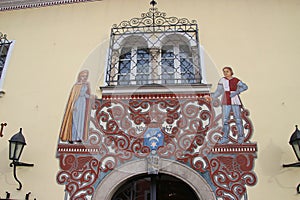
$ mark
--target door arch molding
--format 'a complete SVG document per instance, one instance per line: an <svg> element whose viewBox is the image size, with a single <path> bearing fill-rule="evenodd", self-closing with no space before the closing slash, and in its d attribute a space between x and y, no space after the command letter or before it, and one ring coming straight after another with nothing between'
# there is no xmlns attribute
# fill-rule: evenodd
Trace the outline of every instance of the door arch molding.
<svg viewBox="0 0 300 200"><path fill-rule="evenodd" d="M92 200L110 200L119 187L128 179L139 174L143 174L147 173L147 167L145 159L140 160L132 161L125 164L115 169L108 174L101 182L97 188L93 196ZM197 172L185 165L176 161L165 159L160 159L160 167L159 172L173 176L181 180L190 186L194 191L200 200L212 200L216 199L213 191L210 186L203 177L198 174Z"/></svg>

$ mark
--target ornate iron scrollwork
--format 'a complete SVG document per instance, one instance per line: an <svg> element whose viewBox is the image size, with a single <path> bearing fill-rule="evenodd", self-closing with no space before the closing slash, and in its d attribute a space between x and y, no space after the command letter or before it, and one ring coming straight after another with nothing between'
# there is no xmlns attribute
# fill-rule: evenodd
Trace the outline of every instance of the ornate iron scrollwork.
<svg viewBox="0 0 300 200"><path fill-rule="evenodd" d="M151 7L147 13L142 13L141 17L123 21L112 26L109 56L106 79L107 85L133 85L156 84L197 84L201 83L201 68L199 48L198 27L196 20L191 21L186 18L168 17L165 12L161 12L155 7Z"/></svg>

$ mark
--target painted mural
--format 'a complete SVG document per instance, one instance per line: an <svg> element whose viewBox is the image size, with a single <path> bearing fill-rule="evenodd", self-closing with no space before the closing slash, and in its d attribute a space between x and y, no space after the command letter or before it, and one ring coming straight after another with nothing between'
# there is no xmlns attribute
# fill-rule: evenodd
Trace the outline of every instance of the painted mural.
<svg viewBox="0 0 300 200"><path fill-rule="evenodd" d="M236 77L233 77L233 71L231 67L225 66L223 70L224 77L220 79L218 84L217 89L211 96L206 97L208 101L211 101L222 95L222 97L223 129L222 128L223 134L222 138L219 142L220 144L224 144L228 143L229 139L229 131L230 125L229 127L230 114L232 111L234 118L238 134L238 138L237 140L240 145L244 142L244 133L242 121L241 116L241 110L243 107L240 98L239 94L247 90L248 86Z"/></svg>
<svg viewBox="0 0 300 200"><path fill-rule="evenodd" d="M149 157L170 159L187 165L202 175L211 186L217 199L247 199L246 186L252 186L256 184L257 179L253 170L257 148L255 143L250 142L253 132L253 127L249 117L249 111L243 107L240 114L243 132L243 143L240 142L240 134L236 124L236 116L231 112L227 121L229 128L227 143L220 142L224 133L221 108L222 104L218 98L211 103L206 98L212 94L207 93L165 94L104 95L102 99L97 99L93 108L85 103L81 105L85 108L79 109L85 113L90 113L89 122L89 128L84 139L80 141L73 139L60 137L67 134L68 129L61 129L57 155L60 161L60 170L57 176L58 183L66 186L66 199L91 199L100 182L106 175L119 166L136 159L145 159L145 163ZM74 117L69 129L79 126L75 123L86 123L83 116L80 122ZM159 169L151 164L150 173L159 174ZM72 116L69 112L70 100L67 105L66 114ZM62 127L65 127L66 115ZM74 138L77 134L71 134ZM85 129L81 128L84 134Z"/></svg>
<svg viewBox="0 0 300 200"><path fill-rule="evenodd" d="M239 95L247 90L248 86L233 75L233 69L227 66L223 68L223 76L217 84L216 92L211 92L211 85L201 83L201 69L199 56L198 31L197 24L186 19L168 18L165 13L159 12L153 2L153 8L141 17L122 22L118 25L113 26L106 81L108 85L102 88L102 98L97 100L90 90L88 79L89 72L85 70L81 71L70 93L66 107L59 136L57 151L60 167L57 177L57 183L65 186L65 200L111 200L113 195L104 199L99 199L95 194L101 186L106 177L126 164L142 160L146 165L144 173L157 177L163 170L160 164L162 160L170 161L184 166L201 177L209 187L214 199L223 200L247 200L247 186L253 186L258 182L254 170L257 148L257 144L251 141L254 130L248 109L243 106ZM111 185L110 192L116 191L125 180L121 180L115 185ZM129 197L125 200L140 200L137 198ZM200 184L193 189L202 189ZM143 48L137 48L142 43ZM129 44L133 48L128 50ZM129 36L134 33L134 37Z"/></svg>
<svg viewBox="0 0 300 200"><path fill-rule="evenodd" d="M60 141L66 141L71 144L75 143L80 143L87 140L89 121L90 114L91 108L91 101L90 86L88 80L89 70L82 70L78 75L77 81L72 88L68 101L65 112L61 128L60 137Z"/></svg>

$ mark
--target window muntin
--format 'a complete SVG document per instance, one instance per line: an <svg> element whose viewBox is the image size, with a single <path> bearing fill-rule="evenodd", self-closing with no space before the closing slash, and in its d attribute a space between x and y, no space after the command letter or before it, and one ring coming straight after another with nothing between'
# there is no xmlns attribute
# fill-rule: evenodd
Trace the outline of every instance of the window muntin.
<svg viewBox="0 0 300 200"><path fill-rule="evenodd" d="M199 52L197 51L198 46L193 43L183 34L172 33L170 34L164 33L159 36L155 35L150 36L142 34L126 36L127 35L120 36L112 51L112 61L110 67L108 70L108 76L112 85L134 85L157 84L193 84L201 82Z"/></svg>
<svg viewBox="0 0 300 200"><path fill-rule="evenodd" d="M175 59L175 55L173 46L167 45L162 48L161 61L161 70L162 74L161 76L161 80L163 84L170 84L174 83L175 75L175 65L174 63Z"/></svg>
<svg viewBox="0 0 300 200"><path fill-rule="evenodd" d="M145 47L122 47L119 59L118 80L118 85L126 85L131 84L142 85L152 83L171 84L175 84L182 83L191 84L195 83L195 73L193 61L193 56L190 49L188 45L181 42L182 44L169 45L169 44L162 46L161 50L160 61L159 66L151 66L151 59L150 50ZM160 74L159 80L153 80L155 69L159 68Z"/></svg>
<svg viewBox="0 0 300 200"><path fill-rule="evenodd" d="M150 58L149 49L145 48L138 48L137 51L137 62L136 79L136 83L137 85L141 85L148 84L149 83L150 73Z"/></svg>

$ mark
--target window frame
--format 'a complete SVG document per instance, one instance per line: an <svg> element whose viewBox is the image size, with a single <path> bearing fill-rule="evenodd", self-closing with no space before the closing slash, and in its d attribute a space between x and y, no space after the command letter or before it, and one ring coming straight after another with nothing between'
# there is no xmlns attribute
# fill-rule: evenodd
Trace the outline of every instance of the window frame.
<svg viewBox="0 0 300 200"><path fill-rule="evenodd" d="M15 40L8 40L10 43L9 47L5 60L3 67L2 72L0 76L0 91L2 94L5 93L3 89L4 87L4 83L6 76L7 71L9 64L12 54L13 49L15 44Z"/></svg>
<svg viewBox="0 0 300 200"><path fill-rule="evenodd" d="M194 67L199 67L199 72L201 71L201 60L197 61L197 56L199 52L195 52L195 47L200 48L197 46L193 46L184 35L171 33L166 35L157 42L150 41L150 45L142 36L131 36L122 38L119 45L116 46L117 58L114 59L119 61L111 69L117 67L115 72L116 78L116 85L136 85L159 84L173 85L176 84L197 84L197 69ZM139 68L139 56L138 54L139 50L145 51L147 55L146 65L144 62L145 60L142 55L142 58L143 65L148 67ZM127 71L122 72L126 67ZM128 53L123 49L127 49ZM113 72L109 75L112 76ZM197 64L199 61L199 66Z"/></svg>
<svg viewBox="0 0 300 200"><path fill-rule="evenodd" d="M193 58L193 57L192 53L188 44L180 43L176 43L178 44L170 44L162 45L161 48L161 63L160 67L161 69L161 73L160 82L163 84L182 84L186 83L187 84L191 84L195 83L195 69L191 69L194 70L190 73L193 74L191 79L185 79L185 73L183 70L184 66L182 64L182 60L186 60L184 61L190 63ZM173 67L173 71L163 70L164 68L163 63L164 61L173 62L172 67ZM173 57L165 57L164 55L164 51L169 51L171 52L172 56ZM169 80L164 80L162 76L166 75L170 77L174 78ZM187 47L189 51L182 51L182 46L183 46ZM189 66L193 67L193 64ZM169 54L168 52L165 55Z"/></svg>
<svg viewBox="0 0 300 200"><path fill-rule="evenodd" d="M140 75L145 75L142 73L138 72L138 65L139 61L143 61L147 60L142 57L141 60L138 55L140 49L141 50L145 50L146 48L146 54L148 54L148 72L151 68L150 64L151 60L151 56L148 48L147 47L139 46L135 46L127 47L129 46L125 46L120 48L120 53L118 65L118 82L117 80L118 85L134 85L140 82L143 84L137 84L140 85L148 84L149 82L151 77L151 73L146 74L148 75L147 80L140 79L136 78ZM128 61L129 63L129 74L123 73L121 71L121 66L123 61ZM126 58L126 50L125 53L121 52L125 49L128 49L128 56L129 54L129 49L130 51L130 58ZM120 77L128 77L129 79L126 78L122 80ZM125 58L121 57L125 54Z"/></svg>

